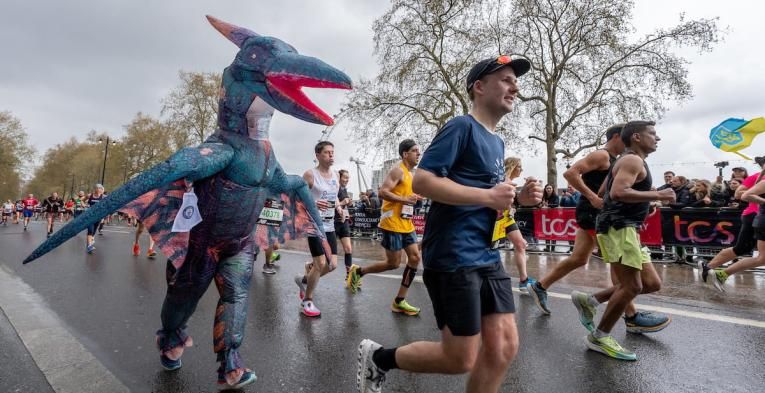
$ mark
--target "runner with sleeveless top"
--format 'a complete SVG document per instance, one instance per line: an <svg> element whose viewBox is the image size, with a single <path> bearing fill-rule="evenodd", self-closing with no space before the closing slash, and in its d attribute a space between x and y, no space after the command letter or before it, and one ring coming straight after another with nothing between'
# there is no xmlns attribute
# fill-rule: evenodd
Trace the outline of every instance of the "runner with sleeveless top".
<svg viewBox="0 0 765 393"><path fill-rule="evenodd" d="M336 237L340 242L343 248L344 254L344 263L346 271L346 287L348 287L348 275L353 264L352 255L352 249L351 234L349 222L350 216L349 207L353 204L346 187L350 179L349 172L342 168L338 173L340 184L338 195L339 205L343 214L336 214L334 222Z"/></svg>
<svg viewBox="0 0 765 393"><path fill-rule="evenodd" d="M727 262L751 253L757 244L756 232L753 225L760 206L757 202L750 202L747 207L743 210L741 217L741 227L734 246L723 249L708 263L702 260L698 262L699 274L702 281L711 284L720 291L724 293L724 287L723 285L728 276L716 272L725 270L717 269ZM763 172L746 177L735 192L735 198L742 200L745 192L753 187L760 182L765 174L765 157L755 157L755 161L761 168ZM710 271L714 271L714 275L712 279L708 279L708 275Z"/></svg>
<svg viewBox="0 0 765 393"><path fill-rule="evenodd" d="M380 195L383 201L379 226L382 232L381 246L385 249L386 260L364 267L353 265L348 276L348 286L354 294L357 291L365 274L374 273L379 273L399 268L404 252L407 260L398 292L391 306L393 312L412 316L419 315L420 308L410 305L405 299L409 288L414 279L421 259L415 230L412 220L414 213L414 206L421 198L412 191L412 172L419 160L420 154L419 147L413 139L406 139L399 143L399 153L401 160L387 175L380 189Z"/></svg>
<svg viewBox="0 0 765 393"><path fill-rule="evenodd" d="M335 214L342 214L338 202L339 180L336 172L330 169L334 162L334 145L328 141L321 141L315 147L315 155L318 163L317 167L310 169L304 173L303 177L306 181L322 217L322 223L332 254L331 261L327 261L320 238L316 237L308 237L308 243L312 258L312 262L308 265L306 274L295 276L295 282L299 288L299 296L301 300L301 309L303 314L310 317L317 317L321 315L320 310L314 304L313 295L320 278L335 269L337 265L337 240L335 235L334 220Z"/></svg>
<svg viewBox="0 0 765 393"><path fill-rule="evenodd" d="M647 248L641 246L638 230L651 210L651 202L659 201L672 203L675 199L675 193L670 189L652 191L652 177L645 158L656 150L659 138L656 134L655 123L651 121L631 121L622 128L621 137L626 149L624 154L614 163L606 180L603 207L597 217L596 226L597 240L605 263L609 264L616 283L610 288L599 292L598 297L602 295L608 299L608 304L598 326L585 339L588 348L616 359L625 360L637 360L636 355L623 347L610 335L615 324L625 313L629 305L638 294L658 291L661 287L661 280L651 263L650 255ZM661 330L671 322L668 317L663 324L654 327L654 331ZM630 321L625 315L628 331L630 331ZM580 321L587 327L589 321L583 321L580 314Z"/></svg>
<svg viewBox="0 0 765 393"><path fill-rule="evenodd" d="M757 206L757 213L752 222L752 226L754 234L756 240L757 256L744 258L733 264L723 269L719 268L713 268L710 272L712 276L708 278L716 288L722 292L725 292L724 285L728 278L732 275L743 271L761 266L765 266L765 182L759 180L763 177L760 173L758 181L754 186L743 193L742 200L750 203L750 206Z"/></svg>

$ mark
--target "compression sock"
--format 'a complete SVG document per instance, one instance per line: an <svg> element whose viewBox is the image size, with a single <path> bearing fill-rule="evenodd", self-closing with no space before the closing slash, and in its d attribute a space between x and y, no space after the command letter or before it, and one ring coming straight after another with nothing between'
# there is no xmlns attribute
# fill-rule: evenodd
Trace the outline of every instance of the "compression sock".
<svg viewBox="0 0 765 393"><path fill-rule="evenodd" d="M377 366L385 371L398 368L395 357L395 353L397 348L386 349L384 348L380 348L373 353L372 360Z"/></svg>
<svg viewBox="0 0 765 393"><path fill-rule="evenodd" d="M404 270L402 277L401 286L406 287L404 288L409 288L414 279L416 275L417 269L415 268L411 268L411 267L407 265Z"/></svg>

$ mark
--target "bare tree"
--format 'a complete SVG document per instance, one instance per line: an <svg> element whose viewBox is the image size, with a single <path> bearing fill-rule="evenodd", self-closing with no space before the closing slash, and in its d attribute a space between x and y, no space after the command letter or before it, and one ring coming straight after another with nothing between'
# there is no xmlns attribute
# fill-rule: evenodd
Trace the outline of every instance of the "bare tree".
<svg viewBox="0 0 765 393"><path fill-rule="evenodd" d="M131 177L148 169L169 157L173 153L172 146L172 130L165 124L156 119L139 112L129 124L125 126L126 134L119 145L125 158L120 165L123 182Z"/></svg>
<svg viewBox="0 0 765 393"><path fill-rule="evenodd" d="M685 20L682 14L676 26L656 30L639 38L632 23L633 1L627 0L393 0L390 10L373 23L375 52L381 70L374 79L360 81L341 112L341 118L351 122L352 137L363 146L390 154L400 137L414 137L426 145L434 132L452 117L469 112L469 102L464 86L468 68L479 59L504 54L525 57L533 63L532 73L520 79L520 102L512 117L499 124L498 131L510 145L521 147L526 136L543 143L547 161L547 183L556 184L557 176L556 162L559 155L570 158L585 150L599 145L605 129L611 124L632 119L659 119L667 111L667 102L691 98L691 87L687 80L687 61L672 51L678 47L694 47L707 52L718 39L716 19Z"/></svg>
<svg viewBox="0 0 765 393"><path fill-rule="evenodd" d="M219 92L221 84L221 75L217 73L200 73L179 71L179 75L181 82L163 101L162 115L168 115L168 125L174 129L174 140L176 148L193 145L204 142L207 137L217 129L217 117Z"/></svg>
<svg viewBox="0 0 765 393"><path fill-rule="evenodd" d="M528 119L532 133L529 137L544 143L547 160L547 182L555 185L557 177L556 156L573 157L583 150L599 145L606 127L627 120L661 118L667 110L666 103L673 100L684 100L691 97L691 87L687 80L687 60L672 52L675 47L694 47L707 52L718 39L718 30L715 19L685 20L682 14L676 26L658 29L641 37L635 37L636 30L632 23L633 2L629 0L514 0L502 32L508 47L532 61L533 67L529 78L524 78L520 98L524 105L519 106L523 118Z"/></svg>
<svg viewBox="0 0 765 393"><path fill-rule="evenodd" d="M26 132L20 121L8 111L0 111L0 200L15 199L20 195L21 180L25 171L32 168L27 167L31 164L34 157L34 150L28 143L28 137Z"/></svg>

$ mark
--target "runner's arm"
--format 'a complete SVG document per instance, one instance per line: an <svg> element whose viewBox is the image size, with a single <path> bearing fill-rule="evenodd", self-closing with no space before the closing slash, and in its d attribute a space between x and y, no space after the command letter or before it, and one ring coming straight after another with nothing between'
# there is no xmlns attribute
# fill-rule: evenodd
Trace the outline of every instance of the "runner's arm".
<svg viewBox="0 0 765 393"><path fill-rule="evenodd" d="M308 184L308 188L311 189L313 188L314 180L313 173L311 170L307 170L303 175L303 178L306 182Z"/></svg>
<svg viewBox="0 0 765 393"><path fill-rule="evenodd" d="M457 183L446 177L442 177L438 176L426 169L421 168L414 174L413 185L413 191L423 196L442 203L456 206L463 205L481 205L485 206L490 205L492 200L490 192L493 189L485 189L474 187L465 186Z"/></svg>
<svg viewBox="0 0 765 393"><path fill-rule="evenodd" d="M759 182L750 189L744 192L742 196L742 200L752 203L765 204L765 199L760 196L761 194L765 193L765 182Z"/></svg>
<svg viewBox="0 0 765 393"><path fill-rule="evenodd" d="M384 200L391 202L406 204L411 203L409 199L405 197L399 196L393 193L392 190L401 180L403 177L403 171L400 167L396 167L389 172L380 188L380 197Z"/></svg>
<svg viewBox="0 0 765 393"><path fill-rule="evenodd" d="M609 196L614 200L629 203L636 203L656 201L662 199L659 191L638 191L632 188L643 170L643 160L633 154L622 158L612 170L613 181L610 190Z"/></svg>
<svg viewBox="0 0 765 393"><path fill-rule="evenodd" d="M593 204L597 203L600 199L599 195L588 188L582 179L582 175L595 170L602 170L607 169L609 162L609 155L607 151L603 150L597 150L592 152L582 159L575 162L572 167L565 171L563 176L573 188L578 191Z"/></svg>

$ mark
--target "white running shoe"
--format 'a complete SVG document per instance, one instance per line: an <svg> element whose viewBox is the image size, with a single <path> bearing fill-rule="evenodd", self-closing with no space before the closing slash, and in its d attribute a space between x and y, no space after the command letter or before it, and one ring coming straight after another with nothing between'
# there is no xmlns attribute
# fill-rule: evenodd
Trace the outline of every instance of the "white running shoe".
<svg viewBox="0 0 765 393"><path fill-rule="evenodd" d="M358 350L358 355L357 374L356 378L358 393L382 393L382 384L384 383L386 371L383 370L376 365L373 360L373 356L374 352L383 347L379 344L369 339L365 339L361 341Z"/></svg>
<svg viewBox="0 0 765 393"><path fill-rule="evenodd" d="M302 301L305 295L305 285L302 281L304 276L298 275L296 275L294 279L295 282L299 288L299 297Z"/></svg>
<svg viewBox="0 0 765 393"><path fill-rule="evenodd" d="M320 310L316 307L312 300L304 300L306 301L302 301L301 305L302 313L307 316L310 317L319 317L321 314Z"/></svg>

